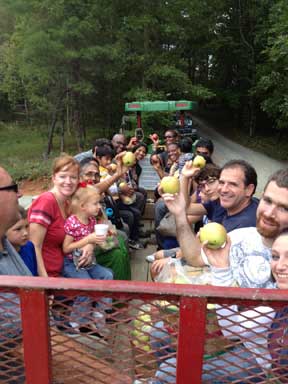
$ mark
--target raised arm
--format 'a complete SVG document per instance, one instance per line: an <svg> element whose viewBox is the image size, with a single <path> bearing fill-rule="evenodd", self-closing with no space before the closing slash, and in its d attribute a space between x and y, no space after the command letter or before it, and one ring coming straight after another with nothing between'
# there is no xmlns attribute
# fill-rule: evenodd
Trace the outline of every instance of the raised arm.
<svg viewBox="0 0 288 384"><path fill-rule="evenodd" d="M115 158L117 166L117 168L115 174L104 179L104 180L99 182L96 186L100 193L106 192L112 185L116 182L127 172L128 168L122 164L122 158L126 152L120 152Z"/></svg>
<svg viewBox="0 0 288 384"><path fill-rule="evenodd" d="M182 193L173 195L169 194L165 194L162 196L164 200L169 211L174 214L176 221L176 226L177 236L183 256L187 261L191 265L197 267L205 265L201 258L200 249L201 251L200 243L198 239L193 232L188 222L185 209L186 206L185 199Z"/></svg>

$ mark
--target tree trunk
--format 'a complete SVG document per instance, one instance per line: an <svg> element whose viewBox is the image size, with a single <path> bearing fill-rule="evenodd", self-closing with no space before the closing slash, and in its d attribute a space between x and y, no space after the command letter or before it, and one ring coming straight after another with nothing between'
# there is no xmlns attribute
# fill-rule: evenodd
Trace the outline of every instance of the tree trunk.
<svg viewBox="0 0 288 384"><path fill-rule="evenodd" d="M47 149L43 156L46 160L48 158L53 146L53 138L55 127L57 122L57 118L58 112L60 108L62 101L68 90L66 89L58 98L56 105L52 114L52 117L51 124L49 128L48 138Z"/></svg>
<svg viewBox="0 0 288 384"><path fill-rule="evenodd" d="M65 120L64 111L62 115L62 120L60 136L60 151L63 152L64 152L65 140L64 141L65 131Z"/></svg>

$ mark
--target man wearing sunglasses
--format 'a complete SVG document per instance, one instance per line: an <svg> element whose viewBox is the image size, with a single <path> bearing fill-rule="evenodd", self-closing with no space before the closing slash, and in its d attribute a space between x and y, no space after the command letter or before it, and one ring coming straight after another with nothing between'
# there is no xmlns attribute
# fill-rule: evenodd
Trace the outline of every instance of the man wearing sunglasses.
<svg viewBox="0 0 288 384"><path fill-rule="evenodd" d="M6 231L19 220L18 199L20 195L18 192L18 186L12 180L6 170L0 167L0 210L1 214L0 227L0 275L12 275L31 276L31 273L26 266L19 255L9 242L5 236ZM14 376L14 382L21 384L25 382L24 374L23 361L13 360L7 354L8 351L19 347L21 336L21 326L20 305L18 296L13 293L2 293L0 305L0 321L1 325L0 334L0 352L1 358L0 381L9 379L9 375Z"/></svg>
<svg viewBox="0 0 288 384"><path fill-rule="evenodd" d="M8 229L17 222L19 218L18 203L18 198L20 195L18 192L18 186L12 180L10 176L6 171L6 170L0 167L0 210L1 214L0 229L0 275L31 275L20 257L5 237L5 234Z"/></svg>

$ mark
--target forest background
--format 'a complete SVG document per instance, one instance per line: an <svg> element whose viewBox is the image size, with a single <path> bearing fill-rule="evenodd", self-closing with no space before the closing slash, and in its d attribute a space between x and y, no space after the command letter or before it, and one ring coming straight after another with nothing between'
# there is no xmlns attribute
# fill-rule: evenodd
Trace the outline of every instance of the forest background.
<svg viewBox="0 0 288 384"><path fill-rule="evenodd" d="M0 0L0 115L1 125L0 162L18 179L46 174L51 159L61 151L76 152L90 147L93 138L102 136L109 137L119 130L123 118L125 102L136 100L177 100L184 99L198 101L198 113L223 133L242 143L267 152L281 159L288 159L288 4L287 0L124 0ZM146 134L155 130L163 129L172 123L171 116L163 113L144 116L143 125Z"/></svg>

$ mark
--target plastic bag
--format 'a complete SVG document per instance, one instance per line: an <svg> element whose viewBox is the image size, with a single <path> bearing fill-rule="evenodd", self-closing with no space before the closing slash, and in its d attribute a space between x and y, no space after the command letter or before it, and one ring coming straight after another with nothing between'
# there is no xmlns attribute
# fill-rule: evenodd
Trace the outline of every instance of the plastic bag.
<svg viewBox="0 0 288 384"><path fill-rule="evenodd" d="M175 216L169 212L167 212L163 218L161 220L157 228L156 228L159 234L164 237L176 237L176 225Z"/></svg>
<svg viewBox="0 0 288 384"><path fill-rule="evenodd" d="M155 281L160 282L166 283L191 284L190 280L185 273L185 272L180 259L169 258L168 262L165 265L159 274L155 277Z"/></svg>
<svg viewBox="0 0 288 384"><path fill-rule="evenodd" d="M170 258L163 268L159 275L155 277L155 281L160 282L172 283L181 284L187 284L204 285L211 284L211 273L210 268L205 267L203 268L196 268L184 266L183 267L181 259Z"/></svg>
<svg viewBox="0 0 288 384"><path fill-rule="evenodd" d="M105 242L99 245L99 248L103 251L108 251L112 249L116 248L119 246L119 242L117 236L117 231L114 225L112 225L110 221L108 221L109 227L107 236Z"/></svg>

